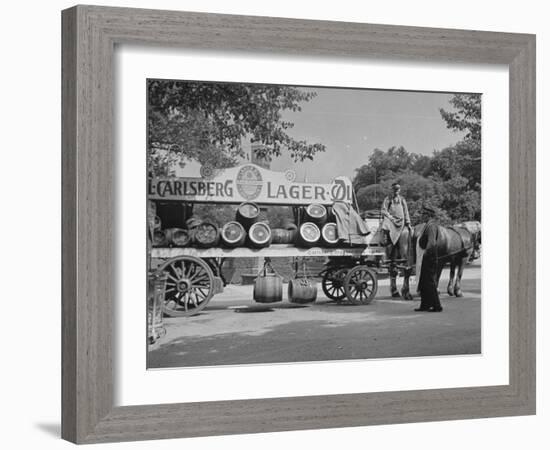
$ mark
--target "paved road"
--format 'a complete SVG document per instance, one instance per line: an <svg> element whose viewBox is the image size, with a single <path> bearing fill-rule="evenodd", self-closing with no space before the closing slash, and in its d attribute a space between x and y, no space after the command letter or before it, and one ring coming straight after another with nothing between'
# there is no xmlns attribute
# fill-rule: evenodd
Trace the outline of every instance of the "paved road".
<svg viewBox="0 0 550 450"><path fill-rule="evenodd" d="M463 282L464 298L456 298L441 294L444 311L440 313L422 313L413 311L419 301L393 300L388 294L387 280L382 280L377 298L370 305L356 306L332 303L321 294L316 303L308 306L289 304L286 299L281 303L266 305L255 304L252 300L251 286L228 286L223 294L215 297L201 314L188 318L165 318L167 335L150 348L148 366L155 368L335 360L481 353L481 305L480 266L469 266L465 272ZM445 292L447 278L443 276L440 286L441 291Z"/></svg>

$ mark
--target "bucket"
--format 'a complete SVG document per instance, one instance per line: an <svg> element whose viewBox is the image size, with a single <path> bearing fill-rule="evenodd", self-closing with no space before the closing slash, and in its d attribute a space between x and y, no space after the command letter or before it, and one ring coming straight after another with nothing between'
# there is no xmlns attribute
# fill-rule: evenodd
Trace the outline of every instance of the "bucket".
<svg viewBox="0 0 550 450"><path fill-rule="evenodd" d="M317 295L317 284L311 280L305 277L301 277L289 281L288 286L288 296L289 302L294 303L300 304L309 303L315 302Z"/></svg>
<svg viewBox="0 0 550 450"><path fill-rule="evenodd" d="M256 278L253 293L253 300L259 303L267 303L282 302L282 278L275 272L268 273L264 266L264 271Z"/></svg>

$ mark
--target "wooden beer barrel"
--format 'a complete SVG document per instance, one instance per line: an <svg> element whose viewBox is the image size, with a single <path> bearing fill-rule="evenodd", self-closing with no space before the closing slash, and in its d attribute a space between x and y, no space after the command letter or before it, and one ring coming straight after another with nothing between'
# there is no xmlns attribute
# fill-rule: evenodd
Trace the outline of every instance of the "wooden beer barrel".
<svg viewBox="0 0 550 450"><path fill-rule="evenodd" d="M239 205L236 212L236 219L247 231L255 223L259 220L260 210L259 206L254 203L250 202L244 202Z"/></svg>
<svg viewBox="0 0 550 450"><path fill-rule="evenodd" d="M324 245L329 246L336 246L338 242L338 238L337 227L336 223L330 222L324 225L321 230L321 235Z"/></svg>
<svg viewBox="0 0 550 450"><path fill-rule="evenodd" d="M161 228L161 221L160 217L156 216L154 216L153 221L153 229L156 230L160 230Z"/></svg>
<svg viewBox="0 0 550 450"><path fill-rule="evenodd" d="M281 228L275 228L271 230L272 236L272 244L293 244L296 234L296 230L287 229Z"/></svg>
<svg viewBox="0 0 550 450"><path fill-rule="evenodd" d="M254 301L261 303L273 303L282 301L282 279L277 273L265 273L265 272L257 277L254 284L253 297Z"/></svg>
<svg viewBox="0 0 550 450"><path fill-rule="evenodd" d="M319 228L317 225L311 222L304 222L300 227L296 239L298 245L306 247L311 247L315 245L319 242L321 235Z"/></svg>
<svg viewBox="0 0 550 450"><path fill-rule="evenodd" d="M155 247L164 247L168 245L168 240L167 240L165 232L162 230L158 229L153 231L152 236L152 245Z"/></svg>
<svg viewBox="0 0 550 450"><path fill-rule="evenodd" d="M210 248L217 245L219 241L219 231L218 227L214 224L209 222L203 222L193 229L192 235L194 244L198 247L206 248Z"/></svg>
<svg viewBox="0 0 550 450"><path fill-rule="evenodd" d="M298 278L289 281L288 286L288 296L289 302L301 304L315 302L317 295L317 287L316 283L311 280L307 278Z"/></svg>
<svg viewBox="0 0 550 450"><path fill-rule="evenodd" d="M189 230L191 230L199 226L202 222L202 220L197 217L194 216L186 220L186 225Z"/></svg>
<svg viewBox="0 0 550 450"><path fill-rule="evenodd" d="M233 221L225 224L222 228L220 235L221 240L225 246L233 248L242 246L246 240L247 234L243 226L239 222Z"/></svg>
<svg viewBox="0 0 550 450"><path fill-rule="evenodd" d="M272 238L271 230L268 224L264 222L257 222L252 225L249 230L248 234L250 245L257 248L261 248L269 246L271 244Z"/></svg>
<svg viewBox="0 0 550 450"><path fill-rule="evenodd" d="M169 244L176 247L184 247L188 246L191 242L191 236L188 230L183 229L179 228L172 228L165 230L166 239Z"/></svg>
<svg viewBox="0 0 550 450"><path fill-rule="evenodd" d="M321 204L309 204L305 210L306 221L314 223L320 226L326 223L327 219L327 209Z"/></svg>
<svg viewBox="0 0 550 450"><path fill-rule="evenodd" d="M283 229L297 231L298 229L298 228L295 222L291 219L285 219L284 221L283 219L282 227Z"/></svg>

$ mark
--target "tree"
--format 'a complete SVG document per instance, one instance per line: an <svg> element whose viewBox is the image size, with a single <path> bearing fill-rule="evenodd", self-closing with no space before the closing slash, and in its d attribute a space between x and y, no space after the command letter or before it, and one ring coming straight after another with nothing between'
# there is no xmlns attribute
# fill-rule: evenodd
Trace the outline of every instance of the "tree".
<svg viewBox="0 0 550 450"><path fill-rule="evenodd" d="M480 158L481 150L475 141L469 140L470 141L463 140L452 146L444 149L440 151L436 151L431 159L429 168L426 172L426 176L433 176L441 178L443 180L448 180L454 177L459 176L467 179L467 188L480 190L481 180L481 160Z"/></svg>
<svg viewBox="0 0 550 450"><path fill-rule="evenodd" d="M376 185L378 181L376 168L371 166L370 164L365 164L355 170L356 172L352 182L354 190L357 193L365 187L372 185Z"/></svg>
<svg viewBox="0 0 550 450"><path fill-rule="evenodd" d="M442 183L440 190L441 199L439 206L446 211L453 220L459 222L471 220L480 220L481 210L481 195L480 191L468 188L468 179L461 176L456 176Z"/></svg>
<svg viewBox="0 0 550 450"><path fill-rule="evenodd" d="M433 153L433 156L424 156L406 152L405 149L392 147L385 152L375 150L368 163L358 168L353 183L360 211L379 209L383 200L391 191L391 184L396 181L401 184L401 193L407 201L412 222L417 223L423 219L422 206L427 201L436 211L436 215L441 222L446 224L468 220L480 220L481 206L480 183L480 162L469 155L478 150L472 149L472 141L461 141L455 145Z"/></svg>
<svg viewBox="0 0 550 450"><path fill-rule="evenodd" d="M415 158L411 168L412 171L418 174L423 176L427 176L430 170L432 157L425 155L415 155Z"/></svg>
<svg viewBox="0 0 550 450"><path fill-rule="evenodd" d="M447 211L436 205L430 201L429 202L430 207L434 210L433 214L426 215L423 210L422 207L424 203L419 203L413 210L410 214L411 218L411 222L414 224L425 222L431 217L437 220L441 225L448 226L452 225L456 221L452 219L448 215Z"/></svg>
<svg viewBox="0 0 550 450"><path fill-rule="evenodd" d="M449 103L453 106L454 111L446 111L440 107L440 114L447 124L447 128L457 131L466 131L465 140L472 140L477 142L481 141L481 94L454 94Z"/></svg>
<svg viewBox="0 0 550 450"><path fill-rule="evenodd" d="M455 111L447 111L440 109L441 115L450 130L466 132L464 138L453 146L436 153L432 163L432 172L440 176L445 180L449 180L454 177L459 176L468 179L467 188L480 191L481 189L481 94L456 94L449 100Z"/></svg>
<svg viewBox="0 0 550 450"><path fill-rule="evenodd" d="M402 146L397 147L393 146L386 151L375 149L368 159L368 163L363 165L356 169L356 173L353 180L353 185L356 193L363 187L378 183L382 180L393 178L399 178L400 174L407 172L413 172L425 177L432 170L431 163L432 159L430 156L410 153Z"/></svg>
<svg viewBox="0 0 550 450"><path fill-rule="evenodd" d="M293 123L282 120L282 112L287 111L301 111L300 103L309 101L317 94L286 86L251 84L195 82L163 80L149 80L148 85L148 146L150 155L165 154L161 159L165 164L159 169L166 171L166 165L176 162L185 163L186 159L208 162L218 167L227 167L235 164L237 158L245 156L241 144L242 139L247 137L256 142L264 144L263 149L267 157L280 156L283 150L288 151L295 162L313 158L316 153L325 150L325 146L319 143L309 144L305 141L292 138L287 131L293 127Z"/></svg>
<svg viewBox="0 0 550 450"><path fill-rule="evenodd" d="M410 209L410 202L415 202L420 201L426 198L430 198L436 194L436 188L433 180L422 176L412 171L406 171L398 174L388 173L377 184L373 184L360 188L356 193L358 204L360 210L379 209L384 198L391 193L391 185L394 181L398 181L402 187L401 194L406 198Z"/></svg>
<svg viewBox="0 0 550 450"><path fill-rule="evenodd" d="M353 185L356 192L363 187L377 183L382 178L409 170L419 162L422 157L416 154L407 152L403 146L396 147L394 146L385 151L378 149L374 149L373 153L369 156L368 163L356 169L356 173L353 181Z"/></svg>
<svg viewBox="0 0 550 450"><path fill-rule="evenodd" d="M360 211L373 210L380 209L382 201L384 198L387 192L383 186L379 184L370 184L370 185L361 187L360 189L356 191L356 197L358 205Z"/></svg>

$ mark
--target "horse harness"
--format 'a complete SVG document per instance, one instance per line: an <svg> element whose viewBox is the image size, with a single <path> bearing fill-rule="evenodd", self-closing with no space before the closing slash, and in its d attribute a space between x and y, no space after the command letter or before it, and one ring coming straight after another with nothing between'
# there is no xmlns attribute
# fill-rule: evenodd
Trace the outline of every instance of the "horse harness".
<svg viewBox="0 0 550 450"><path fill-rule="evenodd" d="M466 246L463 235L459 232L459 227L453 226L446 227L446 228L453 231L459 236L461 244L461 249L455 252L448 254L443 257L441 257L441 259L449 257L454 256L461 253L462 252L467 251L473 248L473 244L469 246ZM469 233L468 230L463 229L466 231Z"/></svg>
<svg viewBox="0 0 550 450"><path fill-rule="evenodd" d="M436 253L435 257L434 257L436 261L451 257L461 253L462 252L467 251L473 248L473 244L467 247L463 236L460 232L457 227L453 226L449 227L445 227L438 225L439 227L454 231L458 236L460 240L461 244L461 249L455 252L439 257L437 254L437 245L436 248ZM425 232L427 227L427 223L425 223L421 233L419 239L423 236ZM464 230L467 231L469 230Z"/></svg>

